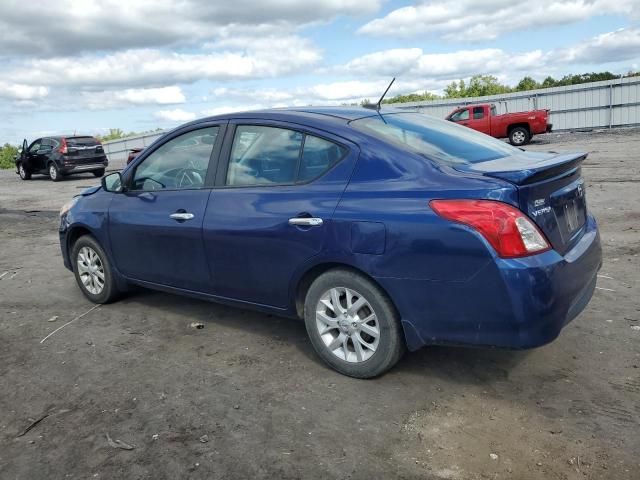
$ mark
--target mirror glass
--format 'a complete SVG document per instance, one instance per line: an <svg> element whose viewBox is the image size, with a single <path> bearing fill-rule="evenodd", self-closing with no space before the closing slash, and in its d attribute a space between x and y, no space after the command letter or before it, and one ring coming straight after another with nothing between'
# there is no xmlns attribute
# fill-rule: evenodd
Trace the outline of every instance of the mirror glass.
<svg viewBox="0 0 640 480"><path fill-rule="evenodd" d="M117 193L122 191L122 180L120 172L116 172L108 175L102 178L102 185L105 191Z"/></svg>

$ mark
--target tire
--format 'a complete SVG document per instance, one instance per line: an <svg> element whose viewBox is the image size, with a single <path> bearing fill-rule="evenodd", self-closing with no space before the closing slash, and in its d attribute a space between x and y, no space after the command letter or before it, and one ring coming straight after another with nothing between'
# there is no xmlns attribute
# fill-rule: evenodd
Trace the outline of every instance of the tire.
<svg viewBox="0 0 640 480"><path fill-rule="evenodd" d="M405 352L405 345L398 314L390 300L380 288L364 276L346 269L334 269L322 274L312 283L305 298L304 317L307 333L316 352L327 364L340 373L357 378L372 378L380 375L394 366ZM348 314L336 317L333 308L336 296L340 305L339 310ZM354 312L349 312L345 306L363 304ZM365 318L370 318L369 322L362 322ZM378 333L377 339L372 334ZM349 303L347 297L352 298Z"/></svg>
<svg viewBox="0 0 640 480"><path fill-rule="evenodd" d="M105 175L105 169L100 169L102 170L96 170L92 172L95 177L100 178Z"/></svg>
<svg viewBox="0 0 640 480"><path fill-rule="evenodd" d="M31 179L31 172L25 168L22 162L18 164L18 172L21 179L26 181L27 180Z"/></svg>
<svg viewBox="0 0 640 480"><path fill-rule="evenodd" d="M50 179L55 182L62 180L63 176L59 171L55 163L54 162L50 162L48 166L48 171Z"/></svg>
<svg viewBox="0 0 640 480"><path fill-rule="evenodd" d="M509 142L514 146L521 146L529 143L530 139L530 134L527 128L521 127L515 127L510 131L509 136Z"/></svg>
<svg viewBox="0 0 640 480"><path fill-rule="evenodd" d="M118 289L109 260L104 251L94 237L90 235L85 235L78 238L72 247L71 256L71 261L75 277L79 287L82 292L91 302L99 304L105 304L114 301L121 293ZM99 279L101 272L104 279L101 286Z"/></svg>

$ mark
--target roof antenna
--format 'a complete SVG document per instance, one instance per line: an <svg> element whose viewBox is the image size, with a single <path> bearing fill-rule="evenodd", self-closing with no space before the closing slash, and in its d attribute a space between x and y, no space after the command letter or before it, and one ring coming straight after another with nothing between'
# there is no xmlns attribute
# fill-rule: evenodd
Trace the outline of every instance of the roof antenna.
<svg viewBox="0 0 640 480"><path fill-rule="evenodd" d="M393 77L390 83L378 101L376 105L376 109L378 112L380 111L382 102L387 93L393 84L396 78L394 77Z"/></svg>

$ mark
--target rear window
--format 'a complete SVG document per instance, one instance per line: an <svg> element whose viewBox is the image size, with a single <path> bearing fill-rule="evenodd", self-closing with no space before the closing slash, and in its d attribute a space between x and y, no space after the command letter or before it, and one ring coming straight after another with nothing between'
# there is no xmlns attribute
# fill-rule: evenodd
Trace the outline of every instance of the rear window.
<svg viewBox="0 0 640 480"><path fill-rule="evenodd" d="M94 137L86 136L79 136L75 137L67 137L66 140L68 146L94 146L99 143Z"/></svg>
<svg viewBox="0 0 640 480"><path fill-rule="evenodd" d="M355 120L350 123L353 127L413 152L415 152L434 160L446 163L462 164L477 163L513 155L521 151L501 141L475 131L466 127L418 113L394 113L368 117Z"/></svg>

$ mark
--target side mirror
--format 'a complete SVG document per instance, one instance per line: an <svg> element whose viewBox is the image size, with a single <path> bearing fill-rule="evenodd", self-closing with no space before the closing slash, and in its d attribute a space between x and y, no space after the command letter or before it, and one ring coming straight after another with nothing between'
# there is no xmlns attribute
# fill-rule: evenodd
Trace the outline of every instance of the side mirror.
<svg viewBox="0 0 640 480"><path fill-rule="evenodd" d="M108 192L115 193L122 193L123 189L122 177L120 172L116 172L105 176L101 178L101 184L103 189Z"/></svg>

